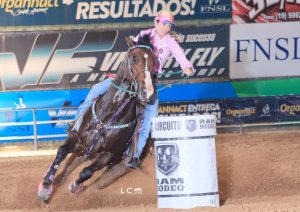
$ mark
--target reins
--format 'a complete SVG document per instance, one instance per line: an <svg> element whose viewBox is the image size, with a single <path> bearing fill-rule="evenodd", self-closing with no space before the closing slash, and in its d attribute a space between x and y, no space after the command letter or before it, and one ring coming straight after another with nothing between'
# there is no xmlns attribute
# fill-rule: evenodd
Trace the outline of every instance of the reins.
<svg viewBox="0 0 300 212"><path fill-rule="evenodd" d="M137 93L137 91L132 91L120 86L116 84L112 81L110 82L112 86L113 86L119 90L129 94L133 96L135 96Z"/></svg>
<svg viewBox="0 0 300 212"><path fill-rule="evenodd" d="M157 92L159 92L167 88L171 88L173 85L178 83L182 81L188 80L189 78L189 76L187 75L182 78L177 80L176 80L172 83L167 84L164 86L158 89L157 88ZM182 74L182 71L177 71L175 72L167 73L163 73L159 74L160 76L169 75L175 75Z"/></svg>

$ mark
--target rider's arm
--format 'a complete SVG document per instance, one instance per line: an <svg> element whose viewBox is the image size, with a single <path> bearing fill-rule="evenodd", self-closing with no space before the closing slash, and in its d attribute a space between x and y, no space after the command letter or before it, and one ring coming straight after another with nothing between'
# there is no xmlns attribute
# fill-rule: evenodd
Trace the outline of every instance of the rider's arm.
<svg viewBox="0 0 300 212"><path fill-rule="evenodd" d="M185 74L190 75L194 73L195 71L194 67L193 69L193 64L187 59L182 48L180 46L173 37L168 40L168 45L170 49L173 56L179 64L181 68Z"/></svg>

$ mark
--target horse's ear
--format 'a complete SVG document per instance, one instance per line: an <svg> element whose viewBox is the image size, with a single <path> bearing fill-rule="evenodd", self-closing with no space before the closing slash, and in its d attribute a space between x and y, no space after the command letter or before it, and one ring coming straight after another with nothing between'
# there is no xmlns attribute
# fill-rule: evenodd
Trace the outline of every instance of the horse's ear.
<svg viewBox="0 0 300 212"><path fill-rule="evenodd" d="M133 40L127 36L126 35L125 40L129 48L134 46L135 44Z"/></svg>

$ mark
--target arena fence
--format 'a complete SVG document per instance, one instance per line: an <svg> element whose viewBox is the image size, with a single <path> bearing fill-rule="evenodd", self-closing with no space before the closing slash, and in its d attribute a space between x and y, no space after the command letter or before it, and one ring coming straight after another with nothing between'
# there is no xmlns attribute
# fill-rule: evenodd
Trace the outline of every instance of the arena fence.
<svg viewBox="0 0 300 212"><path fill-rule="evenodd" d="M77 107L65 107L63 108L48 108L38 109L34 108L28 109L12 109L0 110L0 145L5 146L14 143L22 143L28 145L33 145L33 149L37 150L40 143L44 142L63 141L67 135L65 129L68 123L74 120L74 116L76 112ZM284 130L289 130L294 129L299 130L300 126L300 121L295 121L289 122L256 123L246 124L242 123L233 125L225 125L217 124L217 133L237 133L241 134L245 133L262 131L262 132L281 129Z"/></svg>
<svg viewBox="0 0 300 212"><path fill-rule="evenodd" d="M5 145L12 143L28 143L33 142L33 147L35 150L38 149L38 141L43 141L64 140L68 134L64 130L68 122L74 121L74 116L76 109L75 107L65 107L63 108L47 108L39 109L35 108L17 109L10 109L0 110L0 130L0 144Z"/></svg>

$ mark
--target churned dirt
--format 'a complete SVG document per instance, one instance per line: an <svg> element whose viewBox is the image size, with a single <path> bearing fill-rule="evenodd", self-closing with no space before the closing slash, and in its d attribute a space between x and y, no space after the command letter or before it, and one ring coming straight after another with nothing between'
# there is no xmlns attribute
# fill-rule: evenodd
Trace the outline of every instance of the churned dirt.
<svg viewBox="0 0 300 212"><path fill-rule="evenodd" d="M300 132L274 132L270 133L235 134L221 134L216 137L218 174L221 204L220 208L204 207L185 210L186 211L223 211L227 212L254 211L268 211L281 212L300 211ZM43 203L37 197L37 189L47 168L55 156L0 158L0 210L39 211L135 211L175 211L175 209L157 209L154 157L150 154L144 162L142 171L132 171L107 188L101 190L97 189L97 180L101 173L97 173L85 184L86 188L82 193L75 195L68 192L68 186L77 176L83 165L74 171L68 178L66 183L56 188L50 203ZM134 193L134 188L141 188L140 192Z"/></svg>

